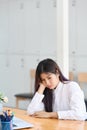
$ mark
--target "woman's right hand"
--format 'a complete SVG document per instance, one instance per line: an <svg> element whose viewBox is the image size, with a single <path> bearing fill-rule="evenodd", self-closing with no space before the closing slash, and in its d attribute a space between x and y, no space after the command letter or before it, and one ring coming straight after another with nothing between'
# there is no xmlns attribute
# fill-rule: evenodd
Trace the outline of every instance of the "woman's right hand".
<svg viewBox="0 0 87 130"><path fill-rule="evenodd" d="M45 87L41 82L37 92L41 94L43 94L44 91L46 87Z"/></svg>

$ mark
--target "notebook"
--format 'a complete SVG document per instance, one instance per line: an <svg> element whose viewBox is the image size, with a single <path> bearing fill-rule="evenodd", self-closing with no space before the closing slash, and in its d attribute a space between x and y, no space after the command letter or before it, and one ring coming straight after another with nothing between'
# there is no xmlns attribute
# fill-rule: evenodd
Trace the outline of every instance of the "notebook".
<svg viewBox="0 0 87 130"><path fill-rule="evenodd" d="M19 129L26 128L34 127L35 126L31 123L25 121L19 118L15 117L13 119L13 130Z"/></svg>

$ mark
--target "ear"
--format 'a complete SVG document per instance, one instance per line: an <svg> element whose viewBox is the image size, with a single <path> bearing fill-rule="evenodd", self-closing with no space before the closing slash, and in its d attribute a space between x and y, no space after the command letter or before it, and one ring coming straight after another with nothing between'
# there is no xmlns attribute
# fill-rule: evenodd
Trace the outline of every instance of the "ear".
<svg viewBox="0 0 87 130"><path fill-rule="evenodd" d="M56 68L56 71L55 71L58 76L59 74L59 72Z"/></svg>
<svg viewBox="0 0 87 130"><path fill-rule="evenodd" d="M59 73L56 73L56 75L59 79L60 74L59 76Z"/></svg>

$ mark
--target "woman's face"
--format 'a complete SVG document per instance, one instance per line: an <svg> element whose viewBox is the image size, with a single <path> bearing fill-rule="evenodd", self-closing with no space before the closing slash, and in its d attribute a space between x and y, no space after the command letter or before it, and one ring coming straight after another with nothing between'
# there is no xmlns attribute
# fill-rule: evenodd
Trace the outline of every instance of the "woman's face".
<svg viewBox="0 0 87 130"><path fill-rule="evenodd" d="M53 89L58 85L59 81L59 74L47 73L42 73L40 76L42 84L48 88L51 89Z"/></svg>

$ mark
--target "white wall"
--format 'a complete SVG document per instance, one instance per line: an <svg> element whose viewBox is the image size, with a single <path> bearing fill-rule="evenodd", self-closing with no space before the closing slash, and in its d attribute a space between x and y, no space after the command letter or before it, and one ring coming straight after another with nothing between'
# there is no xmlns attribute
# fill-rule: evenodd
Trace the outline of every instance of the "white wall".
<svg viewBox="0 0 87 130"><path fill-rule="evenodd" d="M87 12L86 14L87 10L87 1L85 0L72 0L70 3L70 14L69 12L70 16L70 50L69 48L70 52L70 70L73 71L77 72L82 71L87 71Z"/></svg>
<svg viewBox="0 0 87 130"><path fill-rule="evenodd" d="M57 28L57 24L56 20L57 12L56 0L4 0L0 0L0 91L4 92L8 97L9 99L8 106L15 106L15 99L14 95L15 93L24 92L28 92L29 90L30 81L29 76L29 70L32 68L36 68L37 65L40 60L44 58L49 57L54 58L52 59L57 60ZM70 22L69 25L69 57L70 61L69 70L74 72L76 77L79 71L87 71L87 37L86 39L87 31L87 9L86 4L87 6L87 1L85 0L70 0L69 11ZM24 102L23 105L21 102L20 107L22 108L26 108L28 102Z"/></svg>
<svg viewBox="0 0 87 130"><path fill-rule="evenodd" d="M69 56L70 62L70 71L74 71L73 72L75 76L75 80L78 81L77 78L78 71L79 72L87 72L87 12L86 14L87 10L87 0L71 0L70 3L70 14L69 12L70 18L69 16L70 20L70 30L69 28L70 34L69 32L70 36L69 40L70 42L70 46L69 50L70 50ZM85 94L86 99L87 97L87 83L86 85L83 89Z"/></svg>
<svg viewBox="0 0 87 130"><path fill-rule="evenodd" d="M9 99L8 106L15 106L15 99L14 94L16 93L25 92L29 92L30 79L29 78L29 70L32 68L36 68L36 67L38 63L41 59L49 57L54 59L55 61L56 59L56 41L57 37L56 32L56 6L54 2L55 1L44 0L38 1L40 0L0 0L0 91L4 92L8 97ZM25 108L26 108L27 103L22 104L21 102L20 107Z"/></svg>

